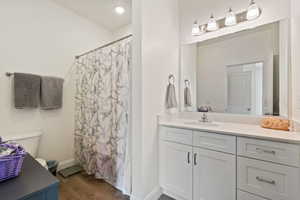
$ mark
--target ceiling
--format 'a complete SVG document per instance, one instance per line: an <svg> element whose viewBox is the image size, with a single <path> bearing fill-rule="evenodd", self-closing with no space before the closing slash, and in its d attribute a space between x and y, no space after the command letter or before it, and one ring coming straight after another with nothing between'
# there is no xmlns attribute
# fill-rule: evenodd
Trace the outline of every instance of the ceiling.
<svg viewBox="0 0 300 200"><path fill-rule="evenodd" d="M131 0L122 0L124 4L126 11L123 15L119 15L114 12L115 0L52 0L64 7L73 11L77 14L88 19L89 20L111 31L114 31L118 29L131 23Z"/></svg>

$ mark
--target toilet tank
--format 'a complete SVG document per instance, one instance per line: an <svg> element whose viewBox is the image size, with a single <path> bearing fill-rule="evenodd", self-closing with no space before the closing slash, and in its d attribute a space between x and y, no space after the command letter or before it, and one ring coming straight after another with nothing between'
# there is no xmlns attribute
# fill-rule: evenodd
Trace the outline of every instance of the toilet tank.
<svg viewBox="0 0 300 200"><path fill-rule="evenodd" d="M37 157L40 141L42 134L42 132L40 131L35 131L31 132L27 132L15 134L8 135L6 136L2 136L2 140L5 142L9 141L11 142L15 142L19 144L23 147L24 147L27 153L28 153L35 158Z"/></svg>

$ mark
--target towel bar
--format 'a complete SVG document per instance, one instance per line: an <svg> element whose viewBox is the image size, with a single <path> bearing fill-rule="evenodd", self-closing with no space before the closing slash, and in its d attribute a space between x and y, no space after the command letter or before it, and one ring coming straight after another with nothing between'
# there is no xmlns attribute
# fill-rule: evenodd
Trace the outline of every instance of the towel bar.
<svg viewBox="0 0 300 200"><path fill-rule="evenodd" d="M6 72L6 76L9 77L14 75L14 73Z"/></svg>

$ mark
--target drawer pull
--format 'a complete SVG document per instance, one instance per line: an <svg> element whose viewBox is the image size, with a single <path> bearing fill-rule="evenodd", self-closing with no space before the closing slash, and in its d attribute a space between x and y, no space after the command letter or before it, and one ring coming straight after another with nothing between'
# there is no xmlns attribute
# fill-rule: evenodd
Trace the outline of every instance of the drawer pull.
<svg viewBox="0 0 300 200"><path fill-rule="evenodd" d="M187 161L189 165L190 163L190 152L188 152L187 157Z"/></svg>
<svg viewBox="0 0 300 200"><path fill-rule="evenodd" d="M256 178L257 182L258 181L266 183L273 185L276 185L276 182L273 180L268 180L258 176Z"/></svg>
<svg viewBox="0 0 300 200"><path fill-rule="evenodd" d="M194 165L197 165L197 154L195 152L194 157Z"/></svg>
<svg viewBox="0 0 300 200"><path fill-rule="evenodd" d="M263 152L269 154L275 155L276 153L276 151L272 150L268 150L260 148L256 148L256 151L261 152Z"/></svg>

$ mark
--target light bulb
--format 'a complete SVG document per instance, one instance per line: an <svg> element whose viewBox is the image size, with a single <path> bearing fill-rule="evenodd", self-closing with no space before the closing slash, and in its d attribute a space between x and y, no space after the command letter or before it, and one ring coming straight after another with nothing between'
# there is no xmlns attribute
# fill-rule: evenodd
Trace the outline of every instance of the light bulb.
<svg viewBox="0 0 300 200"><path fill-rule="evenodd" d="M259 17L261 13L260 14L260 9L257 4L256 4L254 0L251 0L250 4L247 10L247 20L253 20Z"/></svg>
<svg viewBox="0 0 300 200"><path fill-rule="evenodd" d="M207 27L207 31L215 31L219 29L219 25L213 15L212 14L208 22Z"/></svg>
<svg viewBox="0 0 300 200"><path fill-rule="evenodd" d="M192 28L192 34L193 36L197 36L200 35L200 29L199 25L197 21L195 21Z"/></svg>
<svg viewBox="0 0 300 200"><path fill-rule="evenodd" d="M236 15L232 10L231 8L230 8L226 16L225 21L225 26L232 26L237 24L237 20Z"/></svg>
<svg viewBox="0 0 300 200"><path fill-rule="evenodd" d="M121 6L116 6L115 8L115 12L120 15L124 14L125 12L125 8Z"/></svg>

